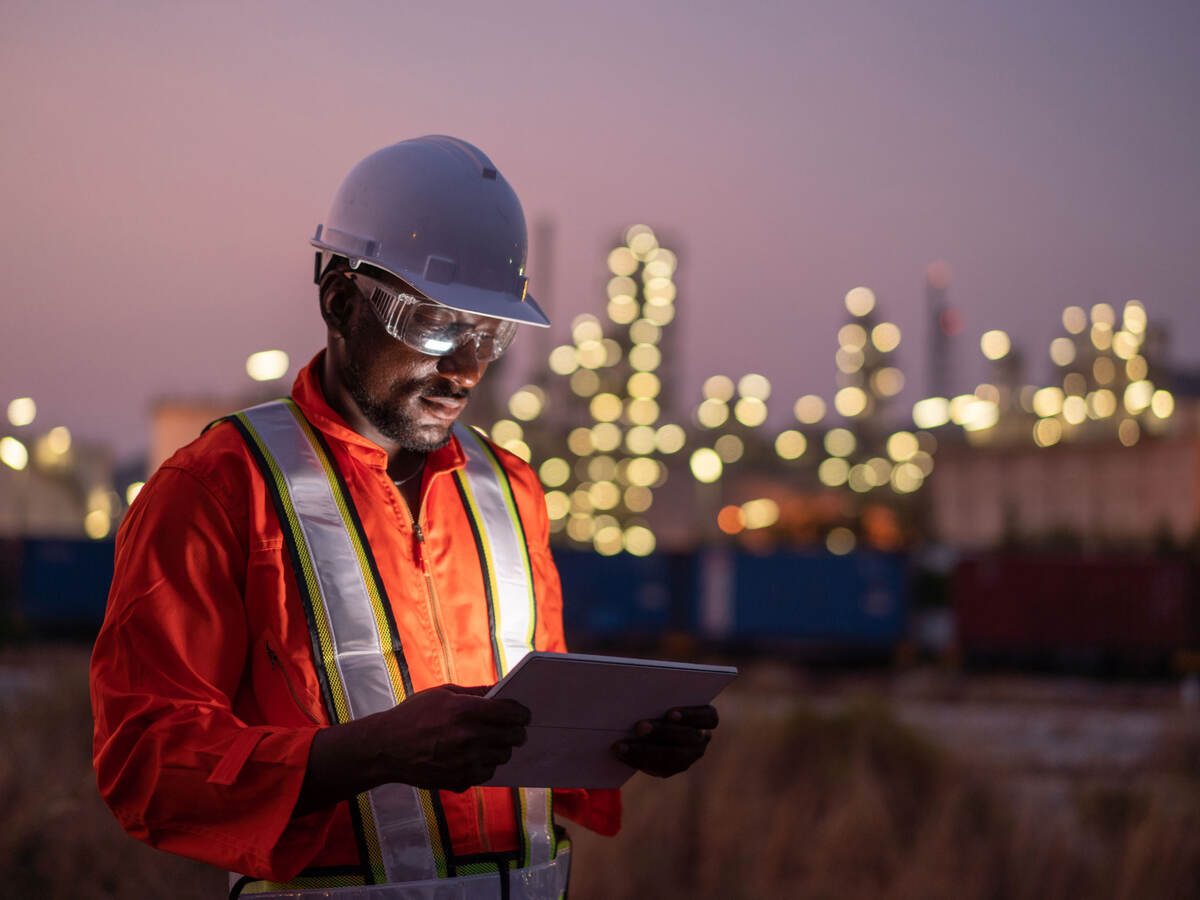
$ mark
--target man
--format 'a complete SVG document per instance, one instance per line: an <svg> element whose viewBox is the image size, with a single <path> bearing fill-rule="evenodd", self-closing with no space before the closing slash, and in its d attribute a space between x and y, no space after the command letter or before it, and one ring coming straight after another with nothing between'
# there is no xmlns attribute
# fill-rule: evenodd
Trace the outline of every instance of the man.
<svg viewBox="0 0 1200 900"><path fill-rule="evenodd" d="M327 347L299 374L290 400L261 405L221 421L162 465L139 495L120 530L110 605L91 660L96 769L101 792L127 831L145 842L231 870L232 895L428 898L559 897L565 889L570 849L555 814L610 835L620 826L618 793L480 787L524 740L529 710L482 694L529 649L563 651L560 587L548 547L548 523L540 486L529 466L456 423L474 386L523 324L549 324L525 289L525 223L517 197L484 154L462 140L432 136L395 144L364 159L346 178L313 242ZM702 755L717 714L708 706L671 710L660 721L637 723L613 751L630 765L661 777L682 771Z"/></svg>

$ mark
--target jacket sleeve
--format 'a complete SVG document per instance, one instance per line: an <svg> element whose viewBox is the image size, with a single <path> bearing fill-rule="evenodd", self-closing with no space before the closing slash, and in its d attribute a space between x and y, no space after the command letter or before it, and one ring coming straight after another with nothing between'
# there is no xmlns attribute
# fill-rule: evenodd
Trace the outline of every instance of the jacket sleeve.
<svg viewBox="0 0 1200 900"><path fill-rule="evenodd" d="M525 466L521 470L523 492L531 501L521 506L522 517L527 529L526 535L537 599L538 624L536 642L537 649L565 653L567 649L562 623L563 600L560 579L549 546L549 521L542 489L532 470ZM560 789L553 792L555 812L601 834L614 836L621 826L621 796L619 790L599 789Z"/></svg>
<svg viewBox="0 0 1200 900"><path fill-rule="evenodd" d="M248 875L287 881L321 848L333 816L332 808L293 821L291 815L301 787L316 726L302 728L247 724L234 713L235 699L243 681L248 637L243 599L248 537L235 524L215 493L190 472L167 464L153 477L136 500L117 537L115 574L105 618L91 660L91 695L95 720L93 752L100 793L128 833L156 847Z"/></svg>

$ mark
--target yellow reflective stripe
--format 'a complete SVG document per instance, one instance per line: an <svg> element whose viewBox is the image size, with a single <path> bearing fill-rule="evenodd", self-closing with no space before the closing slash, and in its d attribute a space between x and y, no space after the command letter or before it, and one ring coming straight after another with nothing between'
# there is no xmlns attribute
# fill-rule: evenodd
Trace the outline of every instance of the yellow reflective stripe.
<svg viewBox="0 0 1200 900"><path fill-rule="evenodd" d="M441 833L430 790L418 789L420 802L431 844L431 851L434 857L439 879L448 877L448 870L445 849L442 844Z"/></svg>
<svg viewBox="0 0 1200 900"><path fill-rule="evenodd" d="M509 670L503 641L498 637L502 634L501 619L503 605L499 588L496 579L494 562L492 558L490 543L487 537L487 529L485 521L479 510L469 479L456 471L455 475L467 501L467 513L474 521L476 530L483 538L479 545L484 557L483 568L489 583L487 594L491 599L494 628L494 647L500 655L498 662L501 675L506 674Z"/></svg>
<svg viewBox="0 0 1200 900"><path fill-rule="evenodd" d="M497 874L500 870L500 863L491 861L482 861L459 865L456 869L458 876L466 876L486 874ZM507 868L511 870L514 866L512 861L508 861Z"/></svg>
<svg viewBox="0 0 1200 900"><path fill-rule="evenodd" d="M347 875L313 876L300 876L287 883L258 880L245 883L240 891L240 895L245 896L277 891L298 890L362 886L366 884L364 877L345 874Z"/></svg>
<svg viewBox="0 0 1200 900"><path fill-rule="evenodd" d="M368 793L364 792L356 795L355 800L360 813L362 824L364 842L368 856L368 864L371 870L375 884L382 884L387 883L388 879L383 859L373 811Z"/></svg>
<svg viewBox="0 0 1200 900"><path fill-rule="evenodd" d="M528 825L527 792L519 789L516 792L519 802L518 817L518 822L524 834L522 844L524 849L524 853L521 864L522 867L529 866L531 861L531 843Z"/></svg>
<svg viewBox="0 0 1200 900"><path fill-rule="evenodd" d="M312 598L322 598L320 586L312 566L312 557L306 542L285 480L274 457L248 417L240 411L236 416L254 441L269 469L288 520L288 530L298 545L298 553L303 577ZM351 720L344 687L335 659L333 644L323 602L313 604L312 612L317 629L323 662L329 684L338 723L344 723Z"/></svg>
<svg viewBox="0 0 1200 900"><path fill-rule="evenodd" d="M312 430L311 426L293 401L285 400L287 406L311 445L323 468L346 531L356 555L361 570L375 620L385 664L397 702L403 701L407 697L397 658L397 648L392 644L391 633L379 588L369 564L366 550L359 539L359 535L349 511L349 503L342 490L334 469L333 461L327 455Z"/></svg>
<svg viewBox="0 0 1200 900"><path fill-rule="evenodd" d="M473 431L473 435L482 448L485 456L493 470L497 481L515 532L519 539L520 559L525 580L529 593L529 630L526 637L526 643L530 650L534 649L536 622L535 596L531 568L528 553L528 545L515 500L512 494L507 475L487 441ZM506 665L503 671L507 673L508 669ZM500 623L497 619L497 631Z"/></svg>

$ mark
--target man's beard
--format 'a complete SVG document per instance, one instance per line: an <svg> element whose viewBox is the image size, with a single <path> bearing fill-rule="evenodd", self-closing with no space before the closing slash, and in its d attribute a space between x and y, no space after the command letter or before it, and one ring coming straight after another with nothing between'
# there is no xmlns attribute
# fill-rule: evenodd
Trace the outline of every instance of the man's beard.
<svg viewBox="0 0 1200 900"><path fill-rule="evenodd" d="M430 437L401 406L382 402L370 396L366 389L364 374L355 355L351 352L347 356L343 376L343 383L361 412L370 424L383 435L398 444L401 449L421 453L429 453L447 445L451 436L449 427L442 437ZM435 381L425 382L413 380L403 385L402 394L409 396L418 395L463 398L469 394L469 389L455 391L447 385Z"/></svg>

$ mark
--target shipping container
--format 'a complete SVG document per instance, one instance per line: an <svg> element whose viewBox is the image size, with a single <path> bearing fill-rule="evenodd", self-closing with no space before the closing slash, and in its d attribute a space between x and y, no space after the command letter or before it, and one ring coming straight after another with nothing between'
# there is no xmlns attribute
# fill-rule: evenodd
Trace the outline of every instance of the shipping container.
<svg viewBox="0 0 1200 900"><path fill-rule="evenodd" d="M963 559L953 575L953 589L958 643L965 652L979 659L1005 658L1017 661L1063 663L1092 661L1099 665L1124 662L1164 662L1176 652L1200 647L1200 620L1194 568L1183 558L1129 558L1002 554Z"/></svg>
<svg viewBox="0 0 1200 900"><path fill-rule="evenodd" d="M114 541L28 539L23 542L20 583L19 616L24 625L37 633L60 632L96 633L103 616L114 569Z"/></svg>

